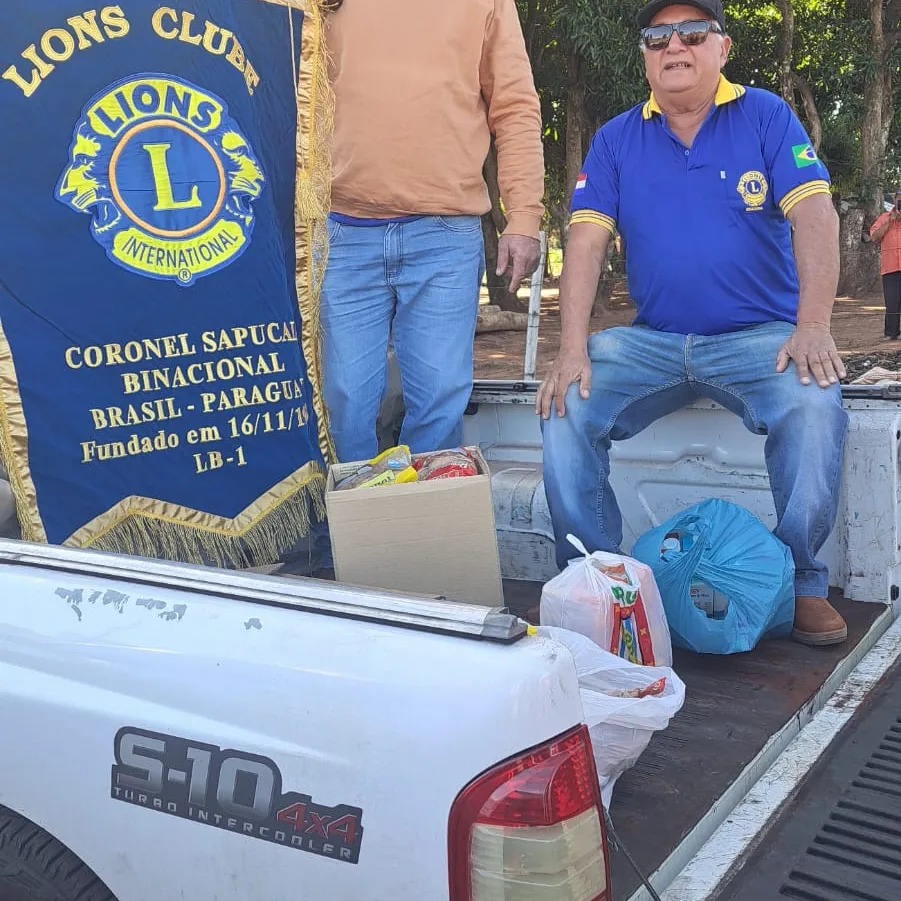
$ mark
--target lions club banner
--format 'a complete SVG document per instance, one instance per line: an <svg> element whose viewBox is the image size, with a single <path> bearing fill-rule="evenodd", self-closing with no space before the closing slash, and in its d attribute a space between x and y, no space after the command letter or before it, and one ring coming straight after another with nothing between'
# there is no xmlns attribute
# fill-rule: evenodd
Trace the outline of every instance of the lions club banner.
<svg viewBox="0 0 901 901"><path fill-rule="evenodd" d="M127 0L86 9L83 0L41 0L35 3L7 3L0 13L0 157L5 200L0 211L0 456L8 471L25 539L182 559L246 565L269 562L308 531L311 517L322 517L323 459L329 448L318 387L317 308L328 184L327 133L329 122L320 11L316 0L189 0L166 6L155 0Z"/></svg>

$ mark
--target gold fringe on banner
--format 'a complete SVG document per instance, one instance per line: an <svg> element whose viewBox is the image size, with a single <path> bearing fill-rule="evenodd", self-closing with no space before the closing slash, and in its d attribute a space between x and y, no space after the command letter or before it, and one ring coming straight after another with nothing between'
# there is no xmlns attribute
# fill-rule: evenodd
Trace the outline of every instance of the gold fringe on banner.
<svg viewBox="0 0 901 901"><path fill-rule="evenodd" d="M301 53L302 64L297 81L297 168L295 214L296 284L302 324L301 342L313 391L313 403L317 418L321 450L326 461L334 463L336 458L328 424L328 414L321 397L321 340L319 310L319 299L328 256L327 218L331 201L331 139L334 121L334 98L328 75L328 58L325 45L325 31L328 13L322 0L260 0L289 8L289 33L293 36L293 20L290 9L304 12Z"/></svg>
<svg viewBox="0 0 901 901"><path fill-rule="evenodd" d="M319 302L328 256L328 238L327 219L331 203L331 143L334 121L334 97L328 75L328 57L325 45L326 12L322 0L301 0L300 6L305 9L302 52L303 65L298 79L297 182L295 237L297 268L296 284L302 324L302 348L308 365L322 453L327 462L335 462L336 457L329 429L328 414L321 395L321 342ZM307 18L314 26L307 30Z"/></svg>
<svg viewBox="0 0 901 901"><path fill-rule="evenodd" d="M31 477L28 459L27 426L24 415L15 367L10 346L0 321L0 460L6 472L15 501L17 514L23 539L37 543L47 543L47 536L37 506L35 487Z"/></svg>
<svg viewBox="0 0 901 901"><path fill-rule="evenodd" d="M311 529L311 515L321 522L325 517L325 473L311 462L281 481L232 520L145 497L131 496L71 535L64 544L180 561L238 567L262 566L273 563ZM330 207L331 158L330 143L333 120L333 97L329 83L324 39L325 11L321 0L259 0L286 8L291 46L296 46L292 9L303 13L300 69L296 72L297 102L297 167L295 205L296 292L302 327L300 338L318 424L318 442L326 462L335 458L321 391L321 363L319 317L319 301L328 249L326 218ZM28 459L28 435L10 348L0 326L0 458L9 476L24 539L46 544L47 538L38 507Z"/></svg>
<svg viewBox="0 0 901 901"><path fill-rule="evenodd" d="M312 471L304 478L298 479L293 476L272 490L267 497L253 503L225 528L218 524L227 521L198 512L187 518L178 506L134 497L121 503L128 505L128 516L113 526L104 526L101 517L78 532L97 532L82 545L109 552L121 552L124 544L130 553L146 557L195 562L224 567L246 568L271 563L294 544L292 536L309 534L312 513L319 522L325 517L325 483L320 474ZM269 496L282 497L281 487L289 483L295 486L286 498L271 502Z"/></svg>

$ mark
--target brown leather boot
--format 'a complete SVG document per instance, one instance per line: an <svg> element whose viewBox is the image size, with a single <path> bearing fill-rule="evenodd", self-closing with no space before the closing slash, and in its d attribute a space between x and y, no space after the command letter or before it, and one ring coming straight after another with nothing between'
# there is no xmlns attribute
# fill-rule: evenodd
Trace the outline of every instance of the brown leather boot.
<svg viewBox="0 0 901 901"><path fill-rule="evenodd" d="M841 616L826 599L799 595L796 599L796 607L792 638L800 643L812 646L826 646L838 644L847 639L847 625Z"/></svg>

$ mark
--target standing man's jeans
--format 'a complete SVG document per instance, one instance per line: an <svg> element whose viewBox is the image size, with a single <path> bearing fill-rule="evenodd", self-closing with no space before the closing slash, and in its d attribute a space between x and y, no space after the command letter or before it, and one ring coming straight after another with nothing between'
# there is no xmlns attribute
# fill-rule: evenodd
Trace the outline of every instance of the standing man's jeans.
<svg viewBox="0 0 901 901"><path fill-rule="evenodd" d="M787 323L773 323L733 333L710 337L664 333L641 327L616 328L592 335L588 344L593 373L590 398L583 401L575 384L566 392L566 415L544 421L544 480L556 538L558 565L577 554L564 537L571 531L591 549L618 553L622 537L621 513L609 483L609 442L631 438L659 418L705 396L738 414L753 433L766 435L765 456L779 522L774 534L790 548L795 564L797 596L828 597L828 572L815 557L834 526L840 490L842 453L847 421L838 384L827 389L799 383L793 364L783 375L775 372L776 355L794 328Z"/></svg>
<svg viewBox="0 0 901 901"><path fill-rule="evenodd" d="M329 221L330 253L322 294L323 390L338 458L342 461L367 460L377 455L376 422L385 387L388 343L391 331L403 386L406 413L399 441L416 453L456 446L462 441L462 418L471 395L473 375L473 346L485 253L479 216L427 217L408 222L374 226L351 226Z"/></svg>

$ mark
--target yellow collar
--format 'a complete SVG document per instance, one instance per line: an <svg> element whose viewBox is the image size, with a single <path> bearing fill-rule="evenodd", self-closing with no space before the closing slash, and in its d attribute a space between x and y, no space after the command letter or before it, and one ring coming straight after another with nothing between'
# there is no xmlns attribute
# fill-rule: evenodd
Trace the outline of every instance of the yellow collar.
<svg viewBox="0 0 901 901"><path fill-rule="evenodd" d="M721 74L714 101L716 106L720 106L738 99L745 94L746 90L743 86L732 84ZM652 91L648 101L643 105L642 116L644 120L650 120L655 113L662 116L662 112Z"/></svg>

